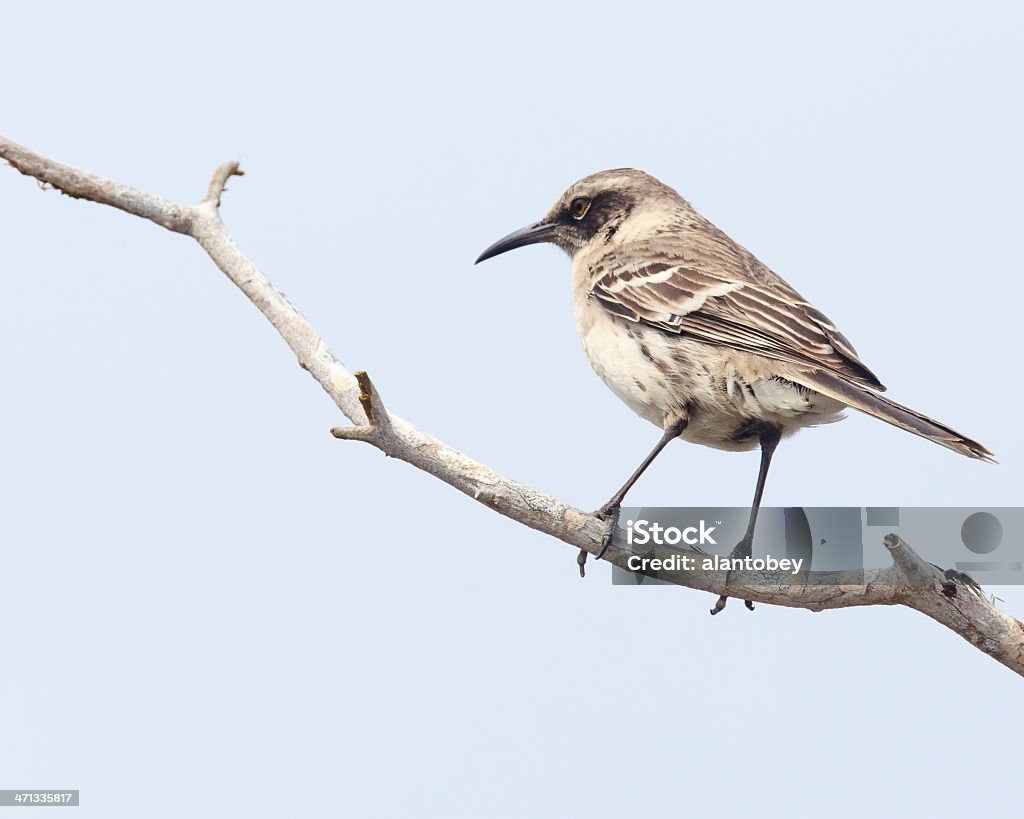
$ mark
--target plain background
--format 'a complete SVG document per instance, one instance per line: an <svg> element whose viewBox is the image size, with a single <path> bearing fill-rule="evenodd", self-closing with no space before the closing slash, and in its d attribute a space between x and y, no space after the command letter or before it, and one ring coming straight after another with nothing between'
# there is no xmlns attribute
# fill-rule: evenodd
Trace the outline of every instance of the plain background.
<svg viewBox="0 0 1024 819"><path fill-rule="evenodd" d="M578 578L574 550L505 519L376 450L327 435L341 417L266 323L191 241L104 207L73 201L0 167L2 230L0 592L0 788L81 788L80 816L557 816L1017 814L1022 681L952 633L910 610L878 608L824 613L734 606L712 620L710 596L686 590L611 587L607 565ZM574 179L605 167L638 166L664 179L823 309L900 400L974 435L999 455L999 467L972 462L864 416L800 434L780 448L764 501L769 505L1019 505L1022 483L1019 356L1023 19L1011 3L610 3L352 7L294 2L282 5L33 4L4 12L0 122L8 136L58 158L178 201L198 201L216 163L240 158L248 175L231 183L222 214L241 247L284 289L352 369L369 369L391 409L494 468L590 509L603 502L658 438L590 373L572 327L568 261L553 248L526 248L474 269L474 257L497 237L538 218ZM757 456L674 444L630 496L635 505L748 504ZM1022 590L1003 588L1004 609L1024 613Z"/></svg>

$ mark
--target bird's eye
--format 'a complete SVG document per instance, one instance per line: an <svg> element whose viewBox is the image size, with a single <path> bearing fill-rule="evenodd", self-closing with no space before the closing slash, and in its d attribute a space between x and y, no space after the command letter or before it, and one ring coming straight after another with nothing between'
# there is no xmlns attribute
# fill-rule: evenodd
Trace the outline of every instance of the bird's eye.
<svg viewBox="0 0 1024 819"><path fill-rule="evenodd" d="M572 217L579 222L587 213L591 203L589 199L585 198L575 198L570 204L569 210Z"/></svg>

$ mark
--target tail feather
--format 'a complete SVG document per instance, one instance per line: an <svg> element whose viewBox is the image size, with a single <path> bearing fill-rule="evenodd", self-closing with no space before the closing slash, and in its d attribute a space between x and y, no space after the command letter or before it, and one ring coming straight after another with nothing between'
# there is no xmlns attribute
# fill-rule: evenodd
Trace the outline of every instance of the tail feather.
<svg viewBox="0 0 1024 819"><path fill-rule="evenodd" d="M885 421L897 427L925 438L968 457L992 463L997 463L993 455L986 447L951 428L918 412L858 386L830 373L819 371L811 371L794 380L805 386L863 412Z"/></svg>

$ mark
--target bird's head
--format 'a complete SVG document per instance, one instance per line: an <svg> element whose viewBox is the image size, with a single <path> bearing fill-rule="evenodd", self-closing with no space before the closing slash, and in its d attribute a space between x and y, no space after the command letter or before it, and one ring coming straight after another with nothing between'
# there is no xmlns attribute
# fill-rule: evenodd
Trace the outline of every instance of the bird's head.
<svg viewBox="0 0 1024 819"><path fill-rule="evenodd" d="M689 210L689 206L674 190L642 171L627 168L603 171L581 179L566 190L545 217L538 222L511 233L488 247L477 259L478 263L513 249L536 243L554 243L572 257L596 245L622 242L634 236L669 228L678 223L682 211Z"/></svg>

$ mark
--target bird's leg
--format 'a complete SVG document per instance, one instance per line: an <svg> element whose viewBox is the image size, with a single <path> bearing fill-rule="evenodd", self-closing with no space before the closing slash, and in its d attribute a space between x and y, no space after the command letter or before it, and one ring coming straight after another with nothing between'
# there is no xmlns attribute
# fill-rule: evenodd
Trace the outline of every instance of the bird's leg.
<svg viewBox="0 0 1024 819"><path fill-rule="evenodd" d="M688 421L684 418L675 422L665 429L662 437L654 448L621 488L614 494L610 500L594 513L596 517L605 521L606 526L597 560L601 559L611 543L618 520L621 504L627 493L669 442L680 435L685 429ZM583 565L578 558L582 577L583 571ZM585 552L581 557L585 562Z"/></svg>
<svg viewBox="0 0 1024 819"><path fill-rule="evenodd" d="M743 558L750 557L752 553L752 541L765 484L772 457L781 436L779 429L772 426L767 426L762 429L760 436L761 454L760 465L756 488L745 535L730 554L730 558ZM728 599L728 595L721 595L715 605L711 610L712 615L719 613L725 606ZM733 573L731 567L726 574L726 584L727 586ZM745 606L751 611L754 607L752 601L744 600Z"/></svg>

